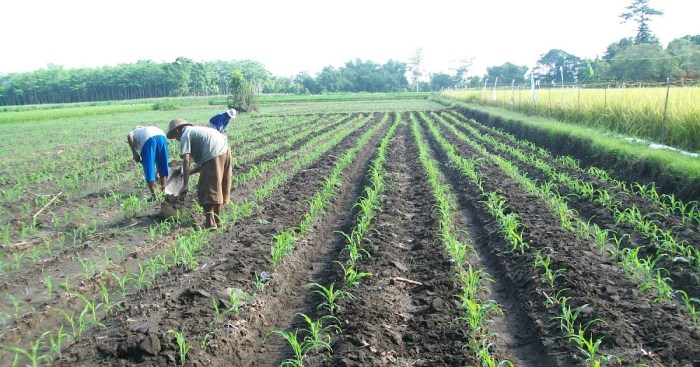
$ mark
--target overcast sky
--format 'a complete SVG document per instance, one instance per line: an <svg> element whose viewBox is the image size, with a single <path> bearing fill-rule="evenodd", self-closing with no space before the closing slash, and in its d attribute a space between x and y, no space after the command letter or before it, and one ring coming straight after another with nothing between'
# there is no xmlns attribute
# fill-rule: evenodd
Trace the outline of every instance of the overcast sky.
<svg viewBox="0 0 700 367"><path fill-rule="evenodd" d="M593 58L604 53L609 44L635 35L636 23L621 24L619 16L633 0L438 0L422 1L366 0L339 1L327 0L227 0L168 1L154 0L5 0L0 7L0 74L29 71L45 68L50 63L66 68L99 67L146 60L170 63L180 56L200 61L256 59L275 76L293 76L305 70L313 76L326 66L340 67L355 59L383 64L390 60L406 62L422 47L424 69L431 72L448 72L458 66L459 60L474 58L471 75L484 75L486 67L510 62L533 67L539 57L551 49L560 49L580 57ZM650 28L664 45L678 37L700 34L700 0L650 0L649 5L666 13L652 20Z"/></svg>

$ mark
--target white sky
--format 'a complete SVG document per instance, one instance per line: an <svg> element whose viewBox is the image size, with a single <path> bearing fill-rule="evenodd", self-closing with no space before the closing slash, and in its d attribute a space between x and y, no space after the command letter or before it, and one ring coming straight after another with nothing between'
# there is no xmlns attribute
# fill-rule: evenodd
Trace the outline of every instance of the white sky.
<svg viewBox="0 0 700 367"><path fill-rule="evenodd" d="M155 0L5 0L0 7L0 74L30 71L44 68L50 63L70 68L103 66L147 60L170 63L180 56L200 61L257 59L275 76L293 76L303 71L314 75L326 66L340 67L355 59L383 64L390 60L408 62L419 47L423 50L423 69L432 72L448 72L458 65L457 61L474 57L471 75L483 75L487 67L509 62L533 67L539 57L551 49L561 49L576 56L590 58L603 55L609 44L635 35L636 23L620 24L619 16L633 0L441 0L419 1L371 0L334 1L330 0L228 0L167 1ZM664 45L678 37L700 34L700 0L650 0L649 5L666 13L650 22L651 29Z"/></svg>

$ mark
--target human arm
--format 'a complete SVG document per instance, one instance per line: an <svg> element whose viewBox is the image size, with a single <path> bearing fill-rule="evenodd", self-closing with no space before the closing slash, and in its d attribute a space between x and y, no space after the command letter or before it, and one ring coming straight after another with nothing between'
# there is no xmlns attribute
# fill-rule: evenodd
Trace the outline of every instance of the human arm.
<svg viewBox="0 0 700 367"><path fill-rule="evenodd" d="M200 172L202 167L201 165L197 165L196 167L190 170L190 176L196 174Z"/></svg>
<svg viewBox="0 0 700 367"><path fill-rule="evenodd" d="M181 170L182 170L183 180L183 186L179 193L179 197L183 197L187 194L188 190L189 178L191 173L190 170L190 154L188 153L182 156L183 160L183 164Z"/></svg>
<svg viewBox="0 0 700 367"><path fill-rule="evenodd" d="M133 136L133 132L130 132L127 137L127 140L132 152L133 160L138 163L142 162L141 161L140 156L136 149L136 143Z"/></svg>

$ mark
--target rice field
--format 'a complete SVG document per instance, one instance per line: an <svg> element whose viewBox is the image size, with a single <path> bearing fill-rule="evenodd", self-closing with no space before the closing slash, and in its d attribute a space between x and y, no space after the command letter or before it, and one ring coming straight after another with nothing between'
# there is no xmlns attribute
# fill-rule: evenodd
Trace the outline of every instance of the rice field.
<svg viewBox="0 0 700 367"><path fill-rule="evenodd" d="M615 132L628 136L649 140L694 152L700 151L700 106L697 102L700 98L700 87L671 87L668 93L668 103L666 103L667 89L663 87L635 88L606 88L600 89L578 88L564 88L536 89L534 102L530 89L513 89L509 88L442 92L443 96L464 101L475 101L479 103L511 109L533 115L549 117L564 121Z"/></svg>

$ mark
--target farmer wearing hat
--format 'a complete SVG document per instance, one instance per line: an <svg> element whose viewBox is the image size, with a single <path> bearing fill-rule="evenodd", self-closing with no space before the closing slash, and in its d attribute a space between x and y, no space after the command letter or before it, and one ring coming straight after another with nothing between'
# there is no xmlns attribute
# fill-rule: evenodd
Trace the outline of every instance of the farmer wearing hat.
<svg viewBox="0 0 700 367"><path fill-rule="evenodd" d="M225 135L225 130L230 120L236 118L236 110L232 108L225 112L217 114L210 118L209 123L209 127L213 128Z"/></svg>
<svg viewBox="0 0 700 367"><path fill-rule="evenodd" d="M219 218L223 206L228 204L231 186L232 166L231 150L224 135L210 128L202 126L194 126L189 122L179 117L170 121L167 135L167 139L177 139L179 143L179 153L183 160L182 171L184 183L179 195L184 198L188 191L188 183L191 175L200 173L197 191L197 198L205 213L205 221L203 225L204 229L216 229L219 224ZM190 169L191 160L196 164L196 168Z"/></svg>
<svg viewBox="0 0 700 367"><path fill-rule="evenodd" d="M138 126L127 135L127 140L132 152L134 161L142 164L146 182L154 200L156 198L155 185L156 173L155 169L157 166L161 190L165 187L166 180L168 176L168 147L165 133L159 128L151 126L144 127Z"/></svg>

